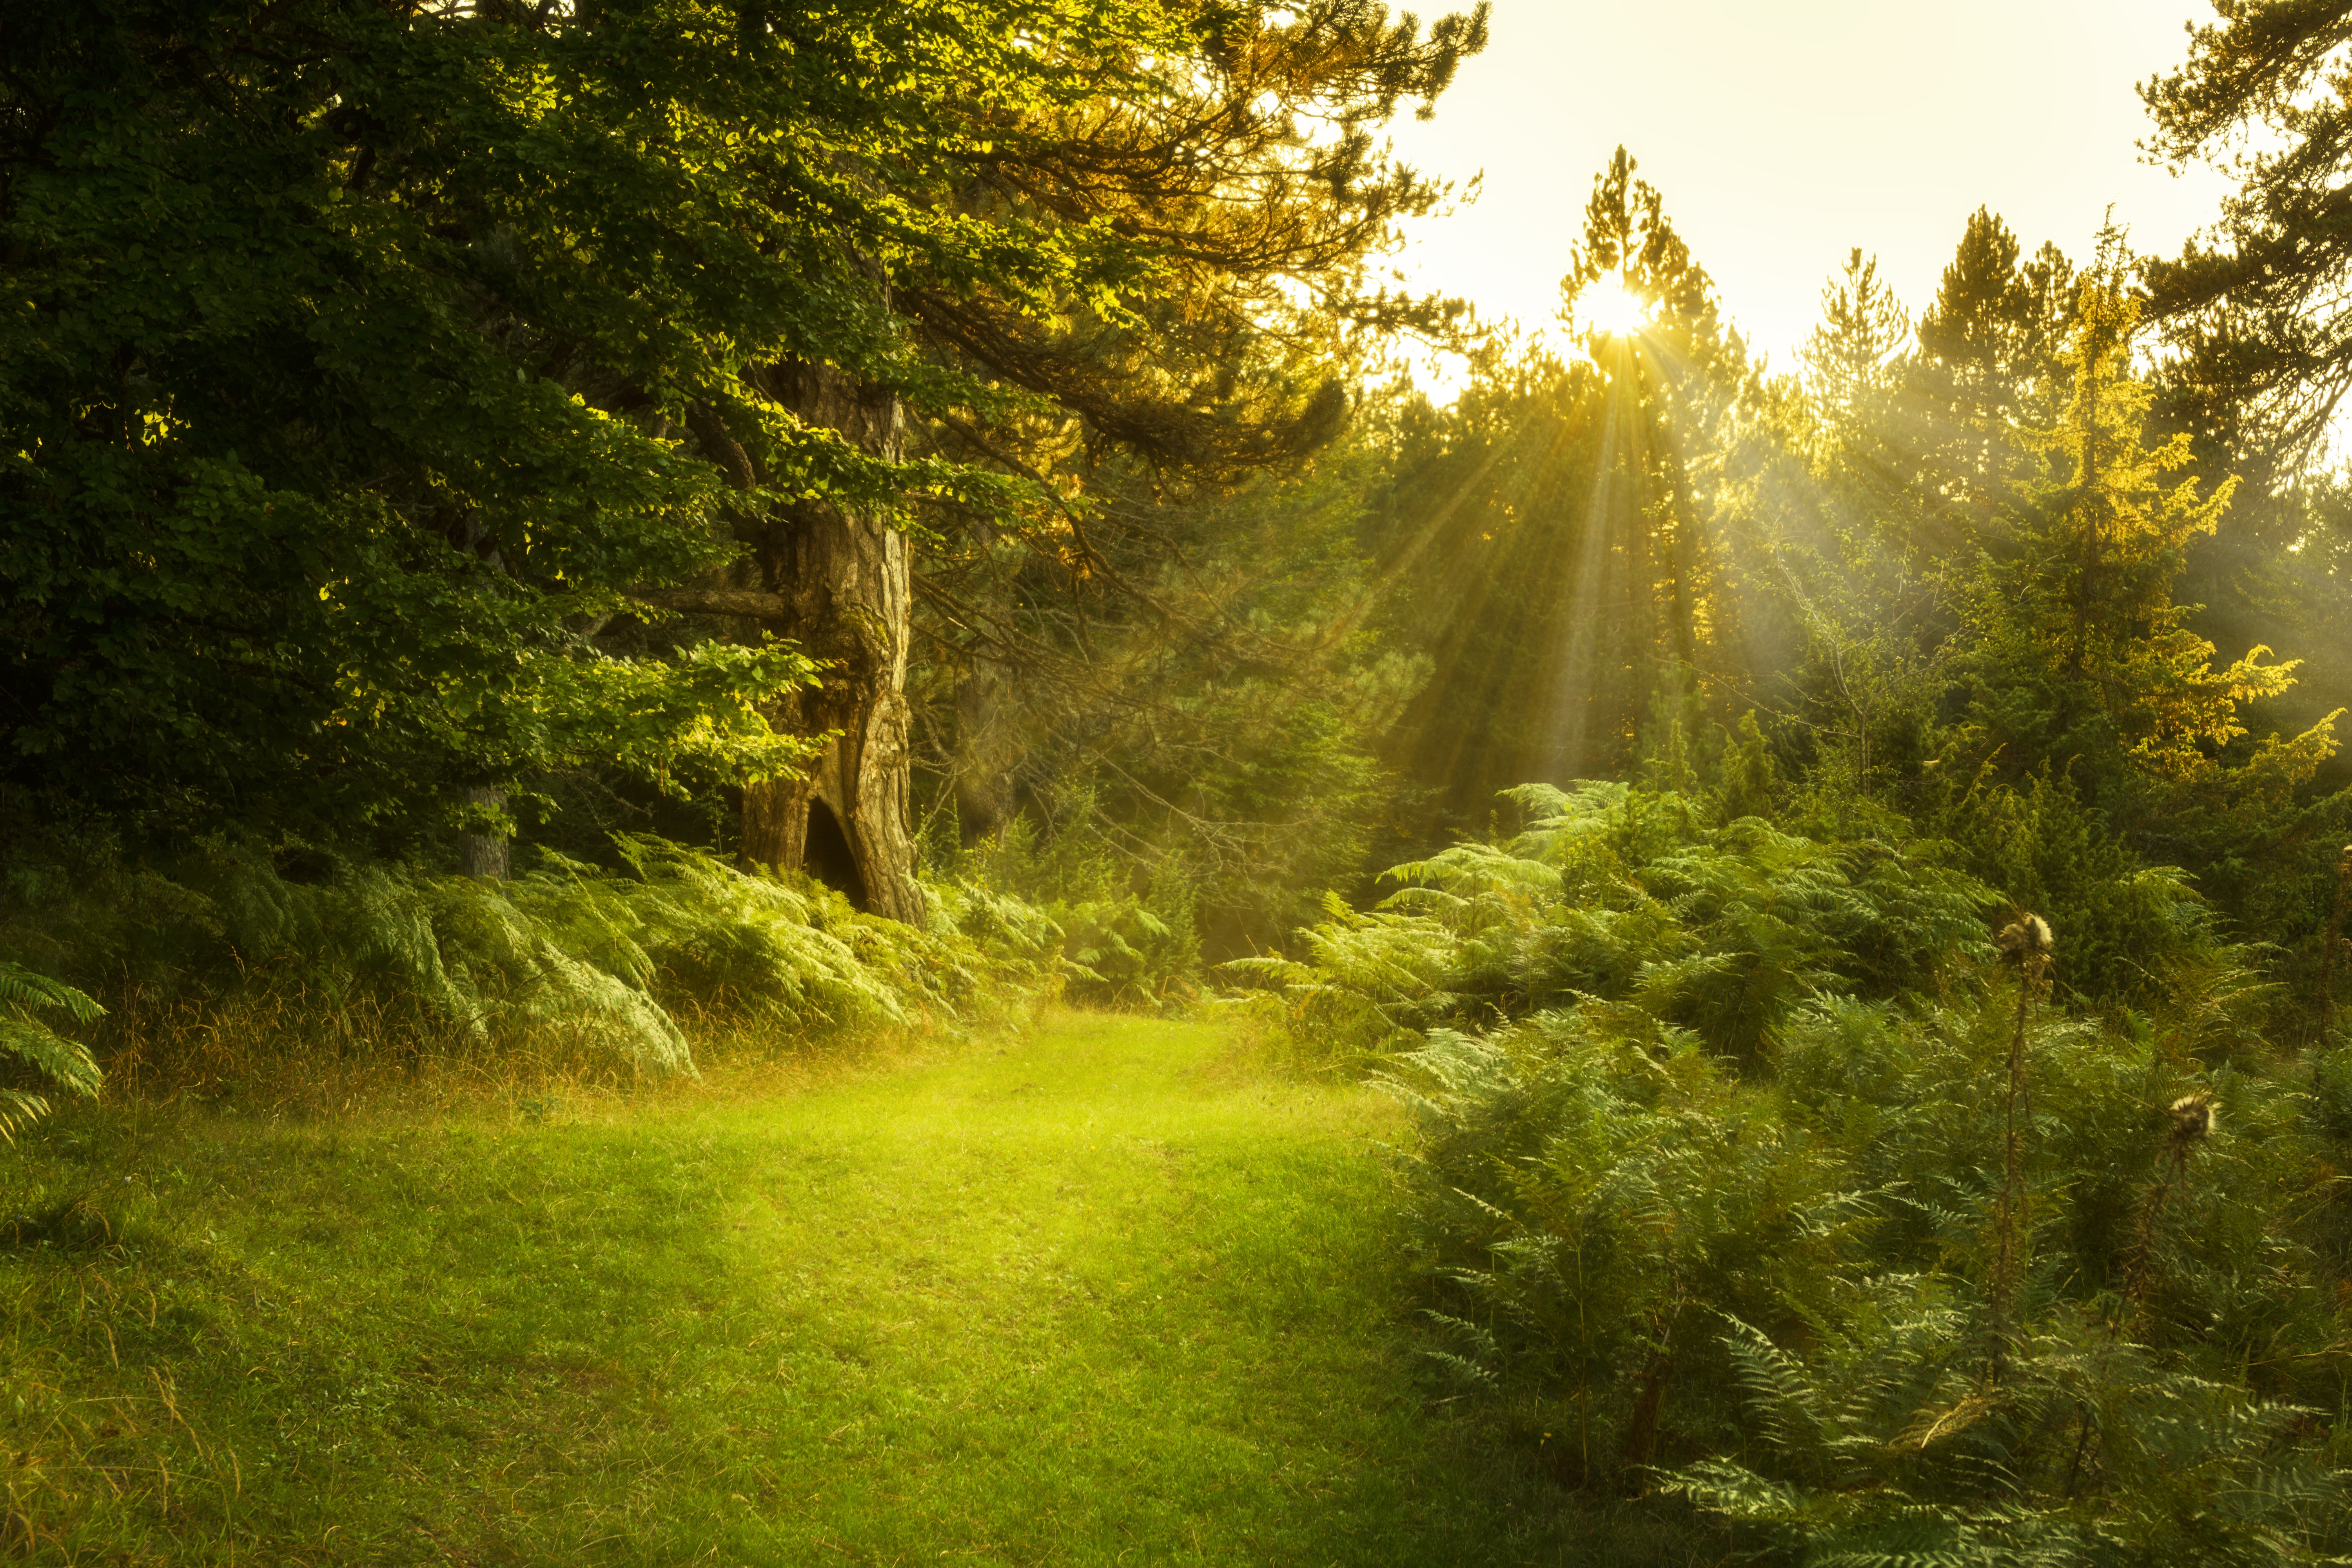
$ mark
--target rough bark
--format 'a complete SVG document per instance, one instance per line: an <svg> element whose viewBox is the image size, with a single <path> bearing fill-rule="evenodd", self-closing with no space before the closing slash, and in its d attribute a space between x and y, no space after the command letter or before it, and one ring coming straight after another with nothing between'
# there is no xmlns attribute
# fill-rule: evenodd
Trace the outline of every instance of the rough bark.
<svg viewBox="0 0 2352 1568"><path fill-rule="evenodd" d="M869 911L914 924L923 920L924 901L916 879L909 794L909 709L904 691L910 630L911 590L907 539L880 520L816 501L785 509L761 530L756 555L762 593L778 600L771 625L824 665L821 687L794 694L771 714L771 721L799 733L837 732L837 737L803 776L747 786L742 804L741 843L746 858L787 870L809 866L813 807L823 805L844 842L857 886L850 890ZM807 423L835 429L874 456L895 460L903 453L904 416L895 395L861 386L831 366L795 363L772 368L765 377L768 392ZM832 847L831 829L818 821L823 847Z"/></svg>
<svg viewBox="0 0 2352 1568"><path fill-rule="evenodd" d="M510 848L509 840L499 835L462 831L459 836L461 874L476 879L506 879L510 874ZM498 809L505 805L506 791L491 786L467 786L457 791L463 805Z"/></svg>

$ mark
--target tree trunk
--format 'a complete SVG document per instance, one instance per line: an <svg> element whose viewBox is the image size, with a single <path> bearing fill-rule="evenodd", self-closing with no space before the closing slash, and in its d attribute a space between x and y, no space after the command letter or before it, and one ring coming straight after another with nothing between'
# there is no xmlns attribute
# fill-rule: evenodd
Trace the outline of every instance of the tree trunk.
<svg viewBox="0 0 2352 1568"><path fill-rule="evenodd" d="M1013 768L1020 751L1006 701L1010 683L1001 665L985 658L978 658L957 691L958 735L953 761L955 798L961 840L968 846L983 841L999 831L1014 814L1015 794Z"/></svg>
<svg viewBox="0 0 2352 1568"><path fill-rule="evenodd" d="M749 860L783 869L808 868L835 882L868 911L914 924L922 921L925 903L916 879L909 794L909 709L904 691L910 628L911 590L907 538L883 521L822 501L794 504L761 530L756 558L764 586L782 600L786 612L775 627L824 666L820 687L793 694L769 715L777 727L805 734L837 731L837 737L803 777L752 784L743 792L741 850ZM865 388L831 366L795 363L774 367L763 377L770 394L810 425L835 429L871 455L896 461L903 452L904 417L896 395Z"/></svg>
<svg viewBox="0 0 2352 1568"><path fill-rule="evenodd" d="M510 847L508 839L498 835L466 831L459 834L459 848L462 874L471 878L505 880L510 874ZM505 805L506 791L493 786L467 786L458 789L458 797L466 805L499 809Z"/></svg>

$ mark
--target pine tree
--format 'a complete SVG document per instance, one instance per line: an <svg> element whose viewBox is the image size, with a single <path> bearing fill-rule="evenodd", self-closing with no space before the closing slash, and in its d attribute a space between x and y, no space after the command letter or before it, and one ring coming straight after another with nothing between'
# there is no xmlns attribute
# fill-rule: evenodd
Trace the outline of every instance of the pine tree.
<svg viewBox="0 0 2352 1568"><path fill-rule="evenodd" d="M2081 283L2066 364L2072 391L2057 421L2029 435L2042 476L2020 487L2005 542L1986 556L1981 576L1967 590L1979 694L1976 709L2011 772L2069 762L2126 831L2148 831L2161 819L2259 805L2274 809L2334 749L2331 717L2297 738L2272 738L2250 757L2232 757L2230 744L2247 734L2244 705L2275 696L2292 684L2293 663L2265 663L2264 647L2216 668L2214 646L2189 626L2194 608L2173 598L2191 539L2215 531L2236 484L2227 479L2206 494L2196 476L2171 479L2193 462L2192 438L2184 431L2155 444L2146 438L2152 391L2130 368L2141 310L2112 260Z"/></svg>
<svg viewBox="0 0 2352 1568"><path fill-rule="evenodd" d="M2020 455L2009 435L2016 421L2033 416L2036 387L2046 389L2059 362L2070 307L2073 267L2052 245L2021 260L2019 241L2000 216L1981 207L1970 218L1933 301L1920 315L1917 331L1920 353L1909 395L1919 449L1933 481L1956 497L1979 496L2014 471L2010 462Z"/></svg>
<svg viewBox="0 0 2352 1568"><path fill-rule="evenodd" d="M1430 656L1435 672L1401 726L1393 754L1408 775L1444 792L1438 804L1458 822L1483 823L1496 792L1522 783L1607 775L1628 765L1659 695L1691 733L1741 649L1727 559L1711 534L1717 432L1729 409L1754 389L1743 345L1721 323L1712 282L1673 226L1661 197L1622 149L1595 181L1563 286L1563 315L1573 324L1588 290L1621 290L1648 313L1630 330L1581 329L1572 359L1538 351L1492 357L1450 411L1408 408L1401 415L1391 484L1376 500L1379 553L1388 580L1412 588L1396 599L1397 633Z"/></svg>
<svg viewBox="0 0 2352 1568"><path fill-rule="evenodd" d="M1842 272L1822 289L1822 318L1811 333L1799 355L1808 373L1808 389L1818 409L1836 418L1853 418L1867 400L1892 386L1894 363L1908 345L1912 331L1909 313L1878 276L1876 256L1866 257L1859 247L1853 248Z"/></svg>
<svg viewBox="0 0 2352 1568"><path fill-rule="evenodd" d="M2273 465L2291 469L2316 453L2352 381L2352 299L2344 285L2352 269L2352 103L2340 89L2346 50L2352 47L2352 6L2305 0L2224 0L2215 7L2220 19L2191 27L2189 56L2179 68L2140 88L2157 129L2146 147L2177 169L2203 159L2221 163L2238 178L2210 242L2192 238L2177 258L2151 261L2147 276L2154 312L2176 357L2166 374L2172 398L2242 465L2252 461L2265 481ZM2277 143L2259 152L2239 150L2248 136Z"/></svg>

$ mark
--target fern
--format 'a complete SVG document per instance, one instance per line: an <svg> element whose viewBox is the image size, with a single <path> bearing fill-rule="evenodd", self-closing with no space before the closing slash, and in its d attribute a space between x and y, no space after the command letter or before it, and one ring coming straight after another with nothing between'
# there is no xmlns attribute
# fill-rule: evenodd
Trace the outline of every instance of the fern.
<svg viewBox="0 0 2352 1568"><path fill-rule="evenodd" d="M93 1023L105 1011L95 1000L75 988L6 960L0 960L0 1051L28 1066L66 1091L95 1098L102 1081L102 1072L87 1047L55 1033L36 1016L36 1008L61 1010L78 1023ZM50 1110L49 1100L41 1093L0 1087L0 1140L13 1140L16 1131Z"/></svg>
<svg viewBox="0 0 2352 1568"><path fill-rule="evenodd" d="M1232 967L1276 999L1294 1035L1336 1061L1372 1055L1371 1076L1414 1117L1396 1167L1440 1364L1507 1398L1573 1405L1589 1456L1618 1447L1620 1478L1663 1485L1806 1563L2307 1563L2350 1545L2324 1445L2352 1358L2352 1219L2333 1194L2352 1152L2352 1067L2273 1063L2248 1026L2263 988L2233 953L2212 943L2168 957L2151 1016L2038 1012L2021 1046L2032 1094L2020 1108L2022 1268L2003 1341L2014 1347L1998 1385L1987 1384L1992 1218L2001 1191L2017 978L1990 960L1987 890L1876 816L1871 837L1831 843L1747 817L1719 826L1681 796L1612 785L1517 791L1528 829L1396 867L1388 900L1360 912L1334 903L1293 954ZM2166 1105L2202 1095L2233 1132L2184 1159L2166 1140ZM2170 1173L2162 1226L2148 1234L2146 1289L2123 1285L2150 1187ZM2172 899L2179 886L2150 872L2138 892Z"/></svg>
<svg viewBox="0 0 2352 1568"><path fill-rule="evenodd" d="M1711 829L1687 803L1617 785L1587 785L1571 794L1536 785L1514 793L1533 822L1504 844L1463 844L1383 874L1400 888L1377 910L1360 913L1334 901L1324 922L1301 933L1303 960L1243 960L1226 972L1276 990L1286 999L1292 1032L1339 1055L1395 1049L1411 1035L1446 1026L1486 1027L1591 999L1633 1003L1663 1023L1696 1028L1716 1050L1751 1058L1790 1013L1822 993L1887 995L1930 986L1980 954L1988 890L1935 862L1931 847L1902 848L1874 841L1834 845L1782 833L1752 817Z"/></svg>
<svg viewBox="0 0 2352 1568"><path fill-rule="evenodd" d="M1989 1389L1972 1376L1962 1320L1938 1306L1934 1283L1914 1277L1873 1282L1874 1307L1805 1357L1787 1352L1746 1323L1731 1322L1727 1337L1762 1446L1742 1463L1718 1458L1683 1467L1664 1485L1700 1507L1760 1530L1809 1563L2293 1563L2335 1561L2321 1544L2340 1518L2344 1479L2285 1436L2317 1413L2252 1398L2238 1389L2163 1366L2093 1322L2063 1313L2045 1321L2002 1386Z"/></svg>
<svg viewBox="0 0 2352 1568"><path fill-rule="evenodd" d="M349 1041L353 1004L369 996L382 1011L455 1031L486 1051L550 1037L657 1074L695 1071L678 1009L730 1011L807 1034L954 1016L1056 988L1067 978L1061 927L1036 907L971 885L938 902L942 917L928 931L865 916L822 886L739 870L711 856L648 837L616 840L623 869L602 868L541 851L528 873L506 883L425 876L397 866L341 867L316 883L288 882L262 858L208 845L165 876L151 871L87 891L51 889L49 901L0 929L13 944L40 943L73 970L110 973L156 997L209 1005L249 986L283 986L336 1021L336 1038ZM10 1049L21 1056L64 1047L0 994ZM58 984L26 972L16 987Z"/></svg>

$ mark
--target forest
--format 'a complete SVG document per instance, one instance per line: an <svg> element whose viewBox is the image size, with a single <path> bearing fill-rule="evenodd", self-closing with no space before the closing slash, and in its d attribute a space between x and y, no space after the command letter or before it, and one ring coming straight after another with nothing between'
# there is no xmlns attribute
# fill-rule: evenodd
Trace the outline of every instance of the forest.
<svg viewBox="0 0 2352 1568"><path fill-rule="evenodd" d="M1855 247L1790 363L1753 348L1632 147L1592 172L1549 333L1398 280L1400 232L1463 199L1391 144L1509 32L1486 2L1432 18L1342 0L0 0L0 1549L45 1563L1428 1563L2137 1565L2352 1563L2352 0L2211 0L2142 97L2148 161L2227 167L2232 194L2178 253L2143 251L2114 223L2072 256L1986 207L1948 214L1955 245L1932 297L1906 302ZM1408 366L1431 350L1467 367L1441 395Z"/></svg>

